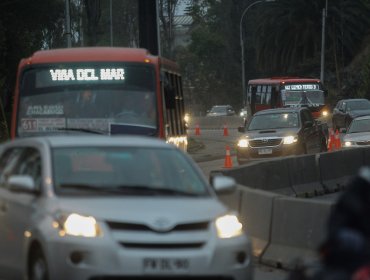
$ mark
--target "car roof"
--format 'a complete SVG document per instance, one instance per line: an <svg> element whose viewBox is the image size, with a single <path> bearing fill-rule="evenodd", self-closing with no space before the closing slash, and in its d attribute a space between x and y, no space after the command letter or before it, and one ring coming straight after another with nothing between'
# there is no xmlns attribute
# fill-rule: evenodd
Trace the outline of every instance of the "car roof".
<svg viewBox="0 0 370 280"><path fill-rule="evenodd" d="M18 138L5 143L9 145L13 145L37 143L52 147L79 147L94 146L107 147L111 146L120 147L139 147L162 148L175 148L175 146L167 144L164 140L152 137L140 136L133 136L129 135L125 136L92 135L88 135L58 136L60 135L54 136L51 135L49 136L32 137Z"/></svg>
<svg viewBox="0 0 370 280"><path fill-rule="evenodd" d="M307 108L303 107L291 107L287 108L284 108L268 109L256 112L254 115L272 114L275 113L286 113L295 112L297 113L303 110L308 110Z"/></svg>

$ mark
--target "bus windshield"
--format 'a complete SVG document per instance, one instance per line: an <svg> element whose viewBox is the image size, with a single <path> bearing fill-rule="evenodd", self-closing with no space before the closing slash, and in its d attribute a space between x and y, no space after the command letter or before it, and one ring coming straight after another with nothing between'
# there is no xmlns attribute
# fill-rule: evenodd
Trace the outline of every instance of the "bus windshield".
<svg viewBox="0 0 370 280"><path fill-rule="evenodd" d="M284 91L283 89L282 93L282 97L283 103L286 106L293 106L302 105L313 106L324 105L325 103L325 99L324 92L321 90L309 91Z"/></svg>
<svg viewBox="0 0 370 280"><path fill-rule="evenodd" d="M17 136L28 136L37 135L52 131L56 132L71 129L77 130L81 129L94 131L104 134L135 134L156 135L158 126L157 120L155 81L154 67L148 64L132 63L100 63L82 65L70 64L61 64L33 67L24 71L21 77L17 121Z"/></svg>

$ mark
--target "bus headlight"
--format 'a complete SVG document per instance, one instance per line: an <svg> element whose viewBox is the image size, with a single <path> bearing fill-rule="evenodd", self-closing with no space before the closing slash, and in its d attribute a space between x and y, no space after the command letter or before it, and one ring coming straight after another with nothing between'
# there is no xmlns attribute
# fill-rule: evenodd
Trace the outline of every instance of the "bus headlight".
<svg viewBox="0 0 370 280"><path fill-rule="evenodd" d="M247 148L249 145L249 141L246 139L240 139L237 144L237 146L243 148Z"/></svg>
<svg viewBox="0 0 370 280"><path fill-rule="evenodd" d="M221 238L230 238L238 236L242 234L242 225L235 214L228 214L221 217L217 218L215 223L218 237Z"/></svg>
<svg viewBox="0 0 370 280"><path fill-rule="evenodd" d="M298 141L297 137L295 136L286 136L285 138L284 136L283 143L284 144L285 144L289 145L294 143Z"/></svg>

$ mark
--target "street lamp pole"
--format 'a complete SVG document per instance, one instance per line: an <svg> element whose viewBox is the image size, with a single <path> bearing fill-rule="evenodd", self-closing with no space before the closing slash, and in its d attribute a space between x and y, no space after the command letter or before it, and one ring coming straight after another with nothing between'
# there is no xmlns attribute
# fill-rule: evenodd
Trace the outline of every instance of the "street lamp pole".
<svg viewBox="0 0 370 280"><path fill-rule="evenodd" d="M244 43L243 38L242 25L244 17L249 9L253 6L260 3L267 2L275 2L275 0L259 0L252 3L248 6L246 8L243 12L240 21L240 37L241 53L241 57L242 77L242 90L243 102L243 106L245 106L245 91L246 87L245 74L245 68L244 49Z"/></svg>

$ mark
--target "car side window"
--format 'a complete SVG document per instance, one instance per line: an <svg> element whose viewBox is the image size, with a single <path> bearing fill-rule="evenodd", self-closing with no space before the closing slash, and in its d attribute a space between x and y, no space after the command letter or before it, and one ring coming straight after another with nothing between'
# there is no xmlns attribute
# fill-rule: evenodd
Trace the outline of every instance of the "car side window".
<svg viewBox="0 0 370 280"><path fill-rule="evenodd" d="M14 174L14 171L16 167L18 161L20 157L22 152L22 148L11 148L7 150L1 155L0 162L0 187L4 187L6 186L6 182L10 175Z"/></svg>
<svg viewBox="0 0 370 280"><path fill-rule="evenodd" d="M25 148L22 153L20 157L19 163L14 171L14 174L23 175L27 175L31 176L34 180L36 189L41 191L41 183L42 179L41 172L41 158L40 154L38 150L34 148Z"/></svg>

